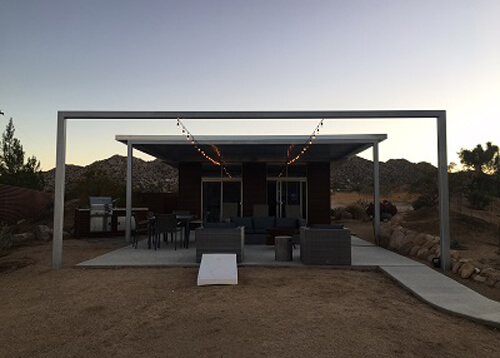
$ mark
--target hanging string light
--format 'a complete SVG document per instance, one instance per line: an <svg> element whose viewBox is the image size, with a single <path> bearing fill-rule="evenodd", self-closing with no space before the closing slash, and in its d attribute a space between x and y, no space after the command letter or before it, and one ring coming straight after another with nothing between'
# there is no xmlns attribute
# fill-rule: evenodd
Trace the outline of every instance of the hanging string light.
<svg viewBox="0 0 500 358"><path fill-rule="evenodd" d="M308 150L315 140L320 131L320 127L323 127L324 117L316 126L296 156L291 159L292 155L292 151L296 145L294 144L290 145L287 150L286 165L283 166L278 177L282 177L286 172L287 166L292 164L299 160L301 156L305 154Z"/></svg>
<svg viewBox="0 0 500 358"><path fill-rule="evenodd" d="M213 164L221 167L222 172L230 178L232 177L225 165L222 164L221 155L220 151L217 146L212 144L210 145L217 155L219 160L214 159L203 150L200 143L196 139L192 134L180 120L181 119L177 118L177 127L181 128L182 134L185 135L187 141L189 141L193 146L200 154L202 156Z"/></svg>

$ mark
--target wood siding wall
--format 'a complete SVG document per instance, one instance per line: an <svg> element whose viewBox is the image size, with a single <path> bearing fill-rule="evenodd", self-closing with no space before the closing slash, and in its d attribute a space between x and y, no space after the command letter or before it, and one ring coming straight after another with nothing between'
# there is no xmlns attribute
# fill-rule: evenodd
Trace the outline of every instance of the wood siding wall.
<svg viewBox="0 0 500 358"><path fill-rule="evenodd" d="M179 209L184 210L188 210L193 214L200 218L201 216L201 163L191 162L181 162L179 165Z"/></svg>
<svg viewBox="0 0 500 358"><path fill-rule="evenodd" d="M330 224L330 162L312 162L308 164L307 170L308 204L308 224Z"/></svg>
<svg viewBox="0 0 500 358"><path fill-rule="evenodd" d="M251 163L243 163L242 173L243 191L243 216L253 216L253 206L256 204L266 204L267 183L266 170L266 163L259 163L253 162Z"/></svg>

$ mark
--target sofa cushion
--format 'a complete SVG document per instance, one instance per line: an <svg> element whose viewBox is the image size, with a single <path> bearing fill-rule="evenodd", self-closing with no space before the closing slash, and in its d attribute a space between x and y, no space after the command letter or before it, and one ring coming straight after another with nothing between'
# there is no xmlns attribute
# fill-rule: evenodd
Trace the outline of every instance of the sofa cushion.
<svg viewBox="0 0 500 358"><path fill-rule="evenodd" d="M254 232L252 217L231 217L231 222L234 223L236 227L240 227L244 226L245 228L245 232L250 234Z"/></svg>
<svg viewBox="0 0 500 358"><path fill-rule="evenodd" d="M276 221L276 227L281 228L295 228L299 227L297 225L298 220L295 218L277 218Z"/></svg>
<svg viewBox="0 0 500 358"><path fill-rule="evenodd" d="M257 234L264 234L267 232L266 229L275 227L275 217L253 217L253 222L254 232Z"/></svg>
<svg viewBox="0 0 500 358"><path fill-rule="evenodd" d="M311 228L316 229L344 229L344 225L341 224L337 225L319 224L313 224L312 223Z"/></svg>
<svg viewBox="0 0 500 358"><path fill-rule="evenodd" d="M204 223L203 226L205 228L220 228L218 229L225 228L235 228L235 224L233 223Z"/></svg>

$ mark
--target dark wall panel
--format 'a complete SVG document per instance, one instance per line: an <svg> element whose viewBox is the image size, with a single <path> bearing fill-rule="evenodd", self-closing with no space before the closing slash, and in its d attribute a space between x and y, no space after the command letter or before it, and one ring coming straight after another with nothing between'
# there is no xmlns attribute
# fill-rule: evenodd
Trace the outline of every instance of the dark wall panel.
<svg viewBox="0 0 500 358"><path fill-rule="evenodd" d="M193 162L181 162L179 165L179 209L184 210L188 210L198 217L201 217L201 163Z"/></svg>
<svg viewBox="0 0 500 358"><path fill-rule="evenodd" d="M308 188L308 220L309 224L330 224L330 162L313 162L308 164L307 172Z"/></svg>
<svg viewBox="0 0 500 358"><path fill-rule="evenodd" d="M243 186L243 216L253 216L253 206L256 204L266 204L267 177L266 176L266 163L243 163L243 170L242 174Z"/></svg>

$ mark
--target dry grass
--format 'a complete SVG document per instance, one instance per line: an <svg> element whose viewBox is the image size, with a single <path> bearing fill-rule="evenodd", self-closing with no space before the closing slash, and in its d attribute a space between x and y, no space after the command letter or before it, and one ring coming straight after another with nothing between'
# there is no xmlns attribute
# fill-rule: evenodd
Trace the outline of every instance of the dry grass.
<svg viewBox="0 0 500 358"><path fill-rule="evenodd" d="M196 287L196 268L88 270L72 268L75 263L98 255L121 245L70 240L65 243L64 268L57 272L50 268L50 244L19 248L2 258L0 262L25 260L27 266L0 273L0 318L0 356L41 357L95 356L218 357L248 357L265 356L316 357L349 356L356 357L379 356L453 356L496 357L500 336L495 330L439 312L417 300L380 273L313 268L286 269L266 268L241 268L239 286Z"/></svg>

